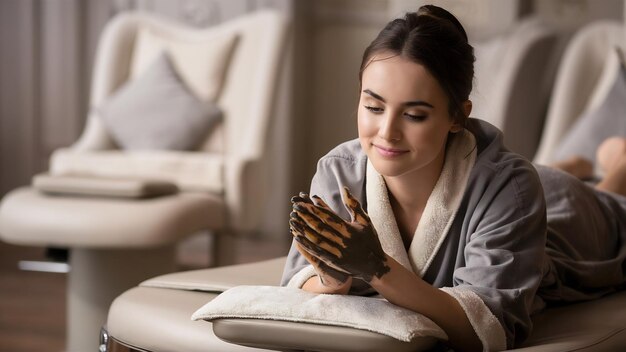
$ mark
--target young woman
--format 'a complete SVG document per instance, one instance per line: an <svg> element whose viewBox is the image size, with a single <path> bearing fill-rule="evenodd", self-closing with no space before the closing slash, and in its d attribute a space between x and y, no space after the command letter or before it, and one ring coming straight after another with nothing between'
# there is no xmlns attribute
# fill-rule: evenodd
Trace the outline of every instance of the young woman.
<svg viewBox="0 0 626 352"><path fill-rule="evenodd" d="M358 111L358 139L341 144L320 160L309 193L294 197L290 225L294 240L283 276L283 284L318 293L354 294L371 288L391 302L429 317L447 333L450 345L457 350L499 350L515 346L529 335L532 326L530 315L544 307L546 301L570 301L595 298L615 290L625 282L626 234L626 199L605 182L600 191L561 171L534 165L503 147L501 132L485 122L468 117L473 107L468 99L472 87L474 55L462 25L449 12L434 6L425 6L389 23L365 51L360 72L361 92ZM618 141L606 150L612 155L607 178L621 186L625 183L626 157L621 158Z"/></svg>

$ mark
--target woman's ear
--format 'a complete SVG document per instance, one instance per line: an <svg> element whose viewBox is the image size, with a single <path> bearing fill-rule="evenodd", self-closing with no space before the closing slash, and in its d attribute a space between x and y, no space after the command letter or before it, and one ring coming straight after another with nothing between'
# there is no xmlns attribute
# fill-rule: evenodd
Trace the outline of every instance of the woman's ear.
<svg viewBox="0 0 626 352"><path fill-rule="evenodd" d="M462 105L464 116L465 118L469 118L470 114L472 110L473 105L471 100L466 100Z"/></svg>
<svg viewBox="0 0 626 352"><path fill-rule="evenodd" d="M457 120L451 127L450 132L455 133L456 133L460 132L463 128L463 126L465 121L469 116L471 112L472 108L472 103L470 100L466 100L462 105L463 114L464 115L459 118L457 118Z"/></svg>

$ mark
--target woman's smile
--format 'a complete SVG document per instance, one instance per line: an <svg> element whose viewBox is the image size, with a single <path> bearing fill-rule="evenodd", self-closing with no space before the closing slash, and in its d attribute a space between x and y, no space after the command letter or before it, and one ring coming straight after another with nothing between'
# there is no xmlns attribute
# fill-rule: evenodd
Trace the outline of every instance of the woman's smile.
<svg viewBox="0 0 626 352"><path fill-rule="evenodd" d="M410 150L387 147L381 146L383 145L378 145L373 143L372 145L373 145L379 154L381 156L385 158L394 158L405 154L409 152L409 151Z"/></svg>

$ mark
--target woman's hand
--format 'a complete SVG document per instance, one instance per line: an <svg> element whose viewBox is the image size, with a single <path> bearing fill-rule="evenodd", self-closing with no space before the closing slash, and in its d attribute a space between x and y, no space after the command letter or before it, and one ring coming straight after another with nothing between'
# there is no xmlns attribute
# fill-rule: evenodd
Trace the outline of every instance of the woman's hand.
<svg viewBox="0 0 626 352"><path fill-rule="evenodd" d="M324 293L347 293L351 285L352 279L350 275L343 271L337 270L329 266L312 254L299 243L296 243L296 248L303 256L314 268L319 279L319 283L323 286ZM310 198L305 193L300 193L300 196L292 198L313 204ZM299 233L290 222L292 235L296 237L303 234Z"/></svg>
<svg viewBox="0 0 626 352"><path fill-rule="evenodd" d="M352 277L348 274L342 271L337 270L330 267L320 260L312 255L298 243L296 243L296 248L314 268L319 279L319 284L321 284L322 288L312 290L318 293L330 293L347 294L350 288L352 281ZM306 289L306 285L302 288Z"/></svg>
<svg viewBox="0 0 626 352"><path fill-rule="evenodd" d="M358 201L351 195L347 188L343 188L343 201L346 208L351 214L352 222L347 222L340 217L317 196L310 198L303 194L292 199L294 210L291 214L290 224L293 234L301 249L311 257L340 273L346 273L370 283L374 277L380 278L391 269L386 262L386 256L380 244L374 227Z"/></svg>

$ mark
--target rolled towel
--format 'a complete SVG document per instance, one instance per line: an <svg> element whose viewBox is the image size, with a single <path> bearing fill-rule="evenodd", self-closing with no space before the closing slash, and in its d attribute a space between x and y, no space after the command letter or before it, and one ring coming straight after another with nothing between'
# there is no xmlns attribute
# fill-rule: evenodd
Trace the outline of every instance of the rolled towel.
<svg viewBox="0 0 626 352"><path fill-rule="evenodd" d="M227 290L199 309L192 316L192 320L212 320L226 318L264 319L348 327L379 333L407 343L417 337L424 336L434 337L441 340L447 340L447 335L439 326L425 316L395 305L382 298L310 293L296 288L268 286L238 286Z"/></svg>

